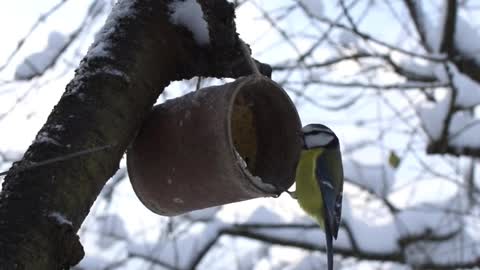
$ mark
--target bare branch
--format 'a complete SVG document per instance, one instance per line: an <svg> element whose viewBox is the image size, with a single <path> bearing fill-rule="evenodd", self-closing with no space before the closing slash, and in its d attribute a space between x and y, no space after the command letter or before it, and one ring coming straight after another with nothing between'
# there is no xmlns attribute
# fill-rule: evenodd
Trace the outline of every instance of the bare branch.
<svg viewBox="0 0 480 270"><path fill-rule="evenodd" d="M458 9L457 4L457 0L447 0L446 8L446 12L444 21L442 39L440 45L440 52L445 53L450 56L455 56L455 33Z"/></svg>

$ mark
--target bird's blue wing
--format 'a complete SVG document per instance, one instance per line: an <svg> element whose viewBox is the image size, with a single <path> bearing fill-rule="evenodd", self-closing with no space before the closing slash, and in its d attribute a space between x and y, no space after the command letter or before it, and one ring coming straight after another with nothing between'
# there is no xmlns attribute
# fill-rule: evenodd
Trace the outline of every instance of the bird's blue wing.
<svg viewBox="0 0 480 270"><path fill-rule="evenodd" d="M316 176L322 195L325 208L325 221L328 221L328 225L331 233L335 239L337 238L341 215L342 196L343 186L343 170L340 149L325 149L324 153L318 156L316 162Z"/></svg>

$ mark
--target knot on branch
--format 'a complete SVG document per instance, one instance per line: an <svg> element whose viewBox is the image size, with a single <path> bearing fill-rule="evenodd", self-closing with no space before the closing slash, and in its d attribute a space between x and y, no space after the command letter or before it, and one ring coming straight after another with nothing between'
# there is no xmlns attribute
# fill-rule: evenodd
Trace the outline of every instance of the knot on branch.
<svg viewBox="0 0 480 270"><path fill-rule="evenodd" d="M66 219L58 213L51 213L49 217L55 231L54 235L55 235L59 238L55 242L57 246L54 248L56 256L60 265L59 269L70 269L70 267L75 265L79 263L83 258L85 254L83 247L80 242L79 237L75 232L71 222Z"/></svg>

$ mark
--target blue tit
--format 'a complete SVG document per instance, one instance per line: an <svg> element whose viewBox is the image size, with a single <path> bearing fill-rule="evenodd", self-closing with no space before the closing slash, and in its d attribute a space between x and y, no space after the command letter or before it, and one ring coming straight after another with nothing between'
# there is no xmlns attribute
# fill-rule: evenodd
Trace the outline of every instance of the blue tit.
<svg viewBox="0 0 480 270"><path fill-rule="evenodd" d="M342 202L343 181L344 183L342 160L338 138L332 130L324 125L320 124L311 124L302 128L303 138L304 143L299 162L297 166L296 175L296 186L295 197L303 210L315 219L324 230L326 235L328 266L329 270L333 270L333 255L332 238L337 238L340 223Z"/></svg>

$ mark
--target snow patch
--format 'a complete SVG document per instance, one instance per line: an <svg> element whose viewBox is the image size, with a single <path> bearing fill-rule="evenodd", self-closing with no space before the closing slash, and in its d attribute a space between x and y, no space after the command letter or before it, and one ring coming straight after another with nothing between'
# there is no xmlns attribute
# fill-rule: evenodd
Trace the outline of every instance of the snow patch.
<svg viewBox="0 0 480 270"><path fill-rule="evenodd" d="M137 254L155 258L161 258L162 261L168 265L174 265L178 269L187 269L196 255L207 247L218 235L219 231L227 227L226 224L219 221L214 221L207 224L197 224L189 228L188 231L177 236L174 241L165 241L160 244L157 242L153 242L149 243L142 239L133 239L133 241L129 242L127 248L129 254ZM181 255L180 257L178 248L181 247Z"/></svg>
<svg viewBox="0 0 480 270"><path fill-rule="evenodd" d="M243 171L249 179L255 186L259 187L263 190L271 192L272 194L276 194L276 188L272 185L268 183L263 182L263 180L258 176L253 175L249 170L246 162L240 154L235 150L234 152L236 157L236 161L238 165L242 167Z"/></svg>
<svg viewBox="0 0 480 270"><path fill-rule="evenodd" d="M443 27L444 27L447 14L446 2L442 5L441 12L440 16L435 16L436 23L433 23L430 19L429 15L424 10L422 6L422 1L413 1L414 5L418 15L417 17L421 26L423 26L423 30L426 37L426 42L433 52L434 53L438 53L440 50L441 42L443 38Z"/></svg>
<svg viewBox="0 0 480 270"><path fill-rule="evenodd" d="M112 58L111 51L113 45L111 41L111 36L116 32L117 22L120 18L135 17L135 10L133 7L136 2L135 0L128 1L118 1L116 5L115 5L107 19L105 24L99 32L95 36L94 42L92 44L89 49L86 58L94 58L98 57L107 58Z"/></svg>
<svg viewBox="0 0 480 270"><path fill-rule="evenodd" d="M450 92L447 96L437 103L432 105L433 104L427 104L420 108L418 112L423 126L427 134L434 140L436 140L440 138L442 134L445 119L447 115L450 104L451 96Z"/></svg>
<svg viewBox="0 0 480 270"><path fill-rule="evenodd" d="M370 165L365 165L357 162L353 160L345 160L343 164L345 176L350 182L354 183L359 186L364 188L382 198L386 197L390 192L393 185L395 181L394 172L392 168L388 164Z"/></svg>
<svg viewBox="0 0 480 270"><path fill-rule="evenodd" d="M452 81L454 86L457 91L456 95L455 104L456 105L463 108L468 108L480 104L480 85L469 77L460 72L455 66L451 65L450 70L452 74Z"/></svg>
<svg viewBox="0 0 480 270"><path fill-rule="evenodd" d="M104 236L97 239L97 243L100 247L104 248L108 248L115 244L118 239L124 239L128 238L128 232L125 226L125 222L119 215L115 214L105 214L97 217L96 220L95 229L99 232Z"/></svg>
<svg viewBox="0 0 480 270"><path fill-rule="evenodd" d="M452 64L448 64L448 74L445 66L438 66L434 72L437 79L443 82L448 82L450 73L452 83L454 87L452 88L455 93L455 107L459 109L466 108L468 109L480 104L480 85L462 73ZM474 117L472 113L466 110L459 110L452 115L450 120L448 133L449 145L459 148L469 147L473 148L480 147L480 142L477 137L480 131L480 121ZM450 108L452 93L448 92L446 96L437 103L430 103L422 106L419 110L419 116L423 126L428 135L434 140L438 140L442 135L442 131L444 130L445 120Z"/></svg>
<svg viewBox="0 0 480 270"><path fill-rule="evenodd" d="M193 35L195 42L199 45L205 45L209 44L210 40L209 33L208 24L205 20L203 12L200 5L198 4L196 0L186 0L184 1L176 1L172 2L169 6L170 12L171 10L170 20L173 24L180 25L186 27Z"/></svg>
<svg viewBox="0 0 480 270"><path fill-rule="evenodd" d="M203 209L199 210L196 210L191 212L185 215L194 220L210 220L216 217L217 214L221 208L222 207L212 207Z"/></svg>
<svg viewBox="0 0 480 270"><path fill-rule="evenodd" d="M478 41L480 39L480 35L477 28L473 27L465 18L461 16L457 16L457 19L456 23L454 41L455 39L455 47L462 53L471 58L476 59L477 63L480 63L480 45Z"/></svg>
<svg viewBox="0 0 480 270"><path fill-rule="evenodd" d="M338 37L338 41L339 45L340 45L346 49L355 49L360 47L359 40L355 33L350 32L352 31L348 31L344 30L346 31L342 31Z"/></svg>
<svg viewBox="0 0 480 270"><path fill-rule="evenodd" d="M54 31L49 34L48 40L48 44L46 48L40 52L34 53L26 57L22 63L18 66L13 77L17 80L28 80L36 76L43 74L46 70L49 67L55 62L66 45L68 40L63 34L59 32Z"/></svg>
<svg viewBox="0 0 480 270"><path fill-rule="evenodd" d="M38 143L53 144L58 146L62 146L61 145L58 141L54 139L49 136L48 132L44 131L42 131L38 133L35 140L34 139L34 143Z"/></svg>
<svg viewBox="0 0 480 270"><path fill-rule="evenodd" d="M421 76L422 77L432 78L436 77L434 70L437 66L432 64L432 63L424 61L421 62L416 59L413 59L409 58L407 59L403 59L399 64L403 70L404 70L409 73Z"/></svg>
<svg viewBox="0 0 480 270"><path fill-rule="evenodd" d="M70 226L71 226L74 224L69 220L62 214L58 212L51 212L48 216L54 219L57 223L62 225L66 224Z"/></svg>
<svg viewBox="0 0 480 270"><path fill-rule="evenodd" d="M246 223L250 223L259 224L263 223L268 224L277 223L281 224L285 222L284 218L266 207L261 206L257 208L256 208L254 212L247 218Z"/></svg>
<svg viewBox="0 0 480 270"><path fill-rule="evenodd" d="M299 2L306 12L310 15L317 17L322 17L323 15L324 8L321 0L300 0Z"/></svg>
<svg viewBox="0 0 480 270"><path fill-rule="evenodd" d="M449 128L449 145L459 148L469 147L470 148L476 148L480 147L480 141L477 134L480 134L480 123L479 119L475 119L470 112L459 111L455 113L452 117L451 122Z"/></svg>

